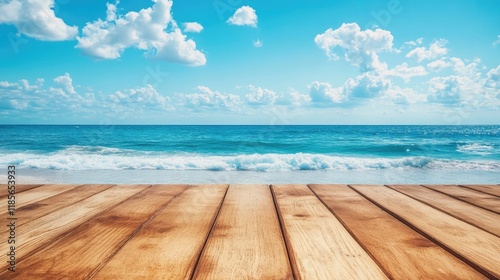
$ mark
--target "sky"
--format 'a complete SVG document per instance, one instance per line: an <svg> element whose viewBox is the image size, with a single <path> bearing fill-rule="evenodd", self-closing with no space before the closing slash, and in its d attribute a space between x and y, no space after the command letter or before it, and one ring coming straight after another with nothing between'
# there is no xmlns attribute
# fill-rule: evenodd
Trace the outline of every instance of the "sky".
<svg viewBox="0 0 500 280"><path fill-rule="evenodd" d="M500 2L495 0L462 0L452 1L406 0L355 1L339 0L282 1L212 0L208 1L188 0L124 0L113 2L74 0L0 0L0 124L253 124L276 125L307 124L500 124L500 16Z"/></svg>

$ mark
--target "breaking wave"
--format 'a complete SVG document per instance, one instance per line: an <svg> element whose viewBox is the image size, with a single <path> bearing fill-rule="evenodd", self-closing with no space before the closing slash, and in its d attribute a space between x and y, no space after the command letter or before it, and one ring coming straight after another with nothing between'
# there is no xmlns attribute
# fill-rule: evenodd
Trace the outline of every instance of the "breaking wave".
<svg viewBox="0 0 500 280"><path fill-rule="evenodd" d="M0 153L0 165L14 164L21 168L68 170L169 170L254 171L270 172L275 171L320 170L366 170L389 169L420 168L443 170L500 170L500 161L474 161L439 159L421 156L390 158L371 158L336 156L332 155L303 153L285 154L249 154L220 156L196 154L169 154L157 152L144 152L131 150L101 147L72 146L63 150L47 154L43 154L34 152Z"/></svg>

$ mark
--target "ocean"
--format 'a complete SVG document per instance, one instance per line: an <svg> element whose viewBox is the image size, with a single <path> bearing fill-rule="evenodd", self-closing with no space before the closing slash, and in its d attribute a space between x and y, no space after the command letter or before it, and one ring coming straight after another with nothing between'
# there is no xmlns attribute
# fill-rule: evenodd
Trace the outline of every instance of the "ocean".
<svg viewBox="0 0 500 280"><path fill-rule="evenodd" d="M144 125L138 126L116 125L1 125L0 130L0 179L6 182L7 166L15 164L18 176L17 183L260 183L270 184L285 183L329 183L406 184L500 184L500 126L403 126L399 125L367 126L350 125L342 126L299 125L295 126L206 126Z"/></svg>

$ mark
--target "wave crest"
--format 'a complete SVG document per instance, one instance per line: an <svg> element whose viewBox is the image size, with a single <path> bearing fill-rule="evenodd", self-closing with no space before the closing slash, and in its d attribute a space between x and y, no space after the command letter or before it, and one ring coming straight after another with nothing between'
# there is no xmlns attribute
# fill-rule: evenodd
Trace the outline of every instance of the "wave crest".
<svg viewBox="0 0 500 280"><path fill-rule="evenodd" d="M65 150L50 154L22 153L6 154L0 155L0 164L5 166L10 164L14 164L21 168L51 169L62 170L124 170L128 169L143 170L180 170L243 171L260 171L264 172L279 171L314 170L366 170L416 168L438 169L483 170L500 170L500 161L464 161L435 159L428 157L376 158L342 157L329 155L300 153L292 154L253 154L226 156L220 156L185 154L166 154L146 152L132 152L124 150L112 150L102 147L94 150L78 147L73 147Z"/></svg>

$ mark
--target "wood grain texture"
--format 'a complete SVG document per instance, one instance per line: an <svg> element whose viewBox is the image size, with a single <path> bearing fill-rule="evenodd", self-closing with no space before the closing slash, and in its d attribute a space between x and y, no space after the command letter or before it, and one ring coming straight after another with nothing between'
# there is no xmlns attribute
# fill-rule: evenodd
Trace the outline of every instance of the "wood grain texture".
<svg viewBox="0 0 500 280"><path fill-rule="evenodd" d="M78 187L77 185L71 185L65 184L67 185L46 185L41 188L34 188L27 190L15 195L16 209L30 204L47 198L64 192ZM3 197L5 198L0 199L0 205L7 205L8 197ZM4 214L8 212L7 206L0 209L0 214Z"/></svg>
<svg viewBox="0 0 500 280"><path fill-rule="evenodd" d="M474 225L499 237L500 237L500 215L478 207L430 189L415 185L395 185L390 187L396 190L414 198L431 206L449 214L464 221Z"/></svg>
<svg viewBox="0 0 500 280"><path fill-rule="evenodd" d="M204 249L197 266L194 279L292 279L292 273L271 192L268 185L230 185L215 225Z"/></svg>
<svg viewBox="0 0 500 280"><path fill-rule="evenodd" d="M25 191L28 190L42 186L44 185L40 184L16 184L16 188L15 189L16 193L20 193ZM2 190L0 193L0 199L7 197L8 195L7 190L8 192L7 185L8 184L0 184L0 189Z"/></svg>
<svg viewBox="0 0 500 280"><path fill-rule="evenodd" d="M464 260L490 277L500 277L500 253L500 239L494 235L446 214L427 205L396 191L384 186L370 185L352 185L353 188L400 219L418 229L449 250L453 252Z"/></svg>
<svg viewBox="0 0 500 280"><path fill-rule="evenodd" d="M500 214L500 197L495 196L488 194L483 193L473 190L458 186L450 185L424 185L427 187L436 191L447 194L455 198L475 205L494 212Z"/></svg>
<svg viewBox="0 0 500 280"><path fill-rule="evenodd" d="M171 201L169 205L147 224L117 252L114 256L92 279L190 279L194 270L198 258L214 222L227 189L227 185L204 185L200 186L191 186L181 194Z"/></svg>
<svg viewBox="0 0 500 280"><path fill-rule="evenodd" d="M386 272L394 279L481 279L485 277L460 260L420 234L416 232L386 212L369 201L346 185L310 185L310 187L325 204L343 223Z"/></svg>
<svg viewBox="0 0 500 280"><path fill-rule="evenodd" d="M342 225L311 191L306 185L273 185L272 189L274 193L280 217L282 223L293 270L296 279L387 279L384 273Z"/></svg>
<svg viewBox="0 0 500 280"><path fill-rule="evenodd" d="M462 185L460 186L486 193L500 197L500 185Z"/></svg>
<svg viewBox="0 0 500 280"><path fill-rule="evenodd" d="M98 185L82 185L64 192L30 204L21 207L16 210L16 216L18 219L17 225L21 225L37 219L49 213L61 208L75 203L79 201L103 191L113 186L111 185L100 184ZM8 213L0 214L0 220L6 220L9 215ZM1 237L9 229L5 229L0 232Z"/></svg>
<svg viewBox="0 0 500 280"><path fill-rule="evenodd" d="M91 220L77 227L67 235L34 254L24 259L19 265L18 270L11 279L39 279L43 278L52 279L60 278L75 279L87 279L92 273L106 262L149 218L162 209L177 195L185 190L187 186L183 185L154 185L134 195L112 209L96 216Z"/></svg>
<svg viewBox="0 0 500 280"><path fill-rule="evenodd" d="M90 219L96 215L115 206L119 203L138 192L149 186L147 185L122 186L113 186L96 196L92 196L79 202L57 210L36 220L29 222L18 227L16 243L17 259L19 262L24 257L29 255L35 250L51 242L56 238ZM5 268L7 263L5 254L1 254L0 260L1 268Z"/></svg>

